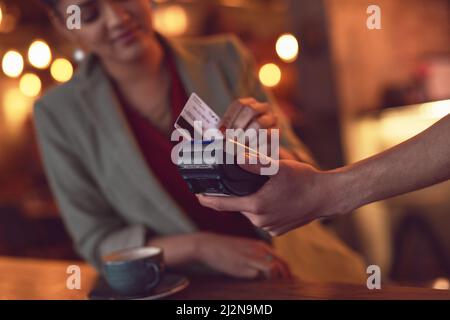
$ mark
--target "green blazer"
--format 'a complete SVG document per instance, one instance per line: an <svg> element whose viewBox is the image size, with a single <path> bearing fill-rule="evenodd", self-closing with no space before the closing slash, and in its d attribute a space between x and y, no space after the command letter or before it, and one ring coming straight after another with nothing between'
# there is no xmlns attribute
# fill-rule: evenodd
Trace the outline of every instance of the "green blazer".
<svg viewBox="0 0 450 320"><path fill-rule="evenodd" d="M68 82L51 90L35 103L34 115L40 147L48 180L66 226L73 239L75 248L84 259L97 266L101 256L115 250L144 245L147 229L159 235L168 235L194 232L198 229L160 184L146 164L121 110L107 75L96 57L91 55L80 67L76 75ZM262 101L272 100L256 78L251 57L236 37L216 36L194 40L165 40L176 61L176 66L188 96L194 91L221 116L235 98L250 96ZM275 111L279 116L282 133L282 144L303 159L308 159L306 151L294 134L285 119L274 104Z"/></svg>

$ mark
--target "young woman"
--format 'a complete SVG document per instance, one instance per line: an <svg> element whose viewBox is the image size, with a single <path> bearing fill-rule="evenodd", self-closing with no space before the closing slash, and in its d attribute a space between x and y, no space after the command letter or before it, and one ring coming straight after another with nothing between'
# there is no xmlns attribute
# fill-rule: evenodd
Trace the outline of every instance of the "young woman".
<svg viewBox="0 0 450 320"><path fill-rule="evenodd" d="M289 269L267 240L267 234L253 227L249 221L239 213L221 214L201 206L182 179L170 158L171 147L170 136L174 120L192 92L196 93L222 117L230 103L237 98L252 97L241 100L241 110L227 126L233 128L272 128L277 124L282 130L283 154L300 160L306 153L275 106L269 103L269 98L254 75L251 58L235 38L224 36L192 40L170 40L157 35L152 27L150 0L43 0L47 5L55 27L90 54L71 81L50 91L36 103L34 115L46 171L62 215L79 253L97 267L102 256L118 249L149 245L163 248L168 267L177 267L195 264L236 277L251 278L263 275L267 277L289 277ZM74 4L81 8L81 29L67 30L65 26L66 8Z"/></svg>

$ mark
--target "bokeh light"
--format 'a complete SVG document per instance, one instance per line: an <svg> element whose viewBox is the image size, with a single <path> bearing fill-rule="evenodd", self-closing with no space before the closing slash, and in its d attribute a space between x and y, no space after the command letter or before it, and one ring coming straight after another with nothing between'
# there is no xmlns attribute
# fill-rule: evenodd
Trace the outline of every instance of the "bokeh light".
<svg viewBox="0 0 450 320"><path fill-rule="evenodd" d="M13 132L18 132L25 121L32 111L33 99L28 97L24 96L18 88L15 87L5 90L3 97L3 113L6 124L8 128Z"/></svg>
<svg viewBox="0 0 450 320"><path fill-rule="evenodd" d="M259 71L259 78L261 82L264 86L271 87L278 85L281 80L281 71L279 67L275 64L273 63L269 63L262 66Z"/></svg>
<svg viewBox="0 0 450 320"><path fill-rule="evenodd" d="M448 279L444 278L438 278L433 282L432 287L433 289L444 290L449 290L450 288L450 282Z"/></svg>
<svg viewBox="0 0 450 320"><path fill-rule="evenodd" d="M276 51L278 55L283 61L287 62L291 62L295 61L298 55L299 49L299 45L297 40L296 37L291 34L282 34L278 39L276 43Z"/></svg>
<svg viewBox="0 0 450 320"><path fill-rule="evenodd" d="M34 97L38 96L41 91L42 85L40 78L36 75L31 73L27 73L22 76L20 80L19 86L20 90L25 96L30 97Z"/></svg>
<svg viewBox="0 0 450 320"><path fill-rule="evenodd" d="M66 59L62 58L58 58L60 59L57 59L52 63L50 71L52 76L56 81L61 82L65 82L71 79L71 78L73 74L73 67L71 63L71 62Z"/></svg>
<svg viewBox="0 0 450 320"><path fill-rule="evenodd" d="M5 75L6 75L13 78L19 77L22 72L24 67L24 61L22 55L18 52L13 50L9 50L4 56L2 60L2 69Z"/></svg>
<svg viewBox="0 0 450 320"><path fill-rule="evenodd" d="M170 6L158 8L154 11L153 21L154 23L154 28L161 33L166 35L173 36L179 36L185 33L187 29L188 25L188 19L186 11L182 7L178 5L170 5Z"/></svg>
<svg viewBox="0 0 450 320"><path fill-rule="evenodd" d="M46 42L42 40L35 40L30 46L28 52L28 58L31 65L39 69L43 69L47 68L50 64L52 58L52 54L50 48Z"/></svg>

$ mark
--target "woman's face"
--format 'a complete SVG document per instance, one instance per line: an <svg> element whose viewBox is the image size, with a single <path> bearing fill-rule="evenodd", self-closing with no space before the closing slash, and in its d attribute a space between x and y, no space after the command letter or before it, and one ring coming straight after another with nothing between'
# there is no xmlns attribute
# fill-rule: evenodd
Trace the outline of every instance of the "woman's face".
<svg viewBox="0 0 450 320"><path fill-rule="evenodd" d="M141 57L145 54L151 54L151 43L154 39L154 34L151 19L151 7L150 0L59 0L57 8L59 23L57 23L57 28L65 28L64 33L66 34L85 49L96 54L102 59L123 63L130 62ZM77 5L81 10L81 28L77 29L69 30L66 25L66 20L73 14L67 15L67 8L71 5Z"/></svg>

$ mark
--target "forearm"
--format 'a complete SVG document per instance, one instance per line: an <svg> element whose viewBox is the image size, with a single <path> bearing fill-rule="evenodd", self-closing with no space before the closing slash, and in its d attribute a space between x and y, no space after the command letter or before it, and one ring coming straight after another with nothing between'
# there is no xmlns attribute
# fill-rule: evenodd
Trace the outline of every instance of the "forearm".
<svg viewBox="0 0 450 320"><path fill-rule="evenodd" d="M164 252L164 256L165 262L168 267L178 267L190 263L198 261L198 248L200 241L201 233L194 233L190 234L185 234L181 235L169 236L157 237L150 240L146 245L162 248Z"/></svg>
<svg viewBox="0 0 450 320"><path fill-rule="evenodd" d="M342 191L348 199L347 206L354 209L362 205L416 190L450 179L450 116L448 116L420 134L401 144L382 153L352 165L339 169L335 172L340 176Z"/></svg>

